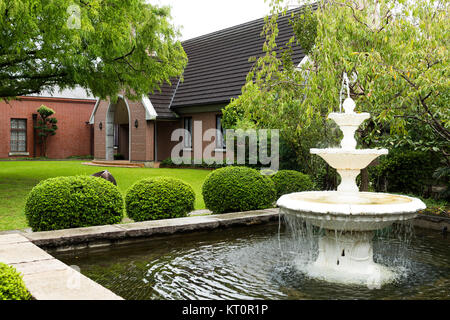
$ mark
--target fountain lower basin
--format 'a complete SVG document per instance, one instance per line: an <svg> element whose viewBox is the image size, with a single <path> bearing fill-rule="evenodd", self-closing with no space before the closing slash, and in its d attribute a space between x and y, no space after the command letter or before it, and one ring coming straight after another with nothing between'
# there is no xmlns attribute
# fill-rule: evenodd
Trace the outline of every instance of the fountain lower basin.
<svg viewBox="0 0 450 320"><path fill-rule="evenodd" d="M283 213L297 215L314 225L324 229L334 230L357 231L370 231L384 228L397 221L410 220L417 216L417 211L422 210L426 208L425 204L419 199L401 195L397 195L382 193L360 192L356 193L333 191L311 191L309 192L301 192L284 195L277 201L277 205Z"/></svg>
<svg viewBox="0 0 450 320"><path fill-rule="evenodd" d="M410 220L417 216L418 211L426 208L425 204L419 199L405 196L382 193L330 191L312 191L287 194L283 196L276 202L282 213L296 216L313 225L325 230L318 243L318 256L315 262L301 268L306 269L309 276L315 278L341 283L367 285L368 287L379 288L384 284L393 281L396 277L395 271L374 262L372 241L375 230L386 228L395 222Z"/></svg>

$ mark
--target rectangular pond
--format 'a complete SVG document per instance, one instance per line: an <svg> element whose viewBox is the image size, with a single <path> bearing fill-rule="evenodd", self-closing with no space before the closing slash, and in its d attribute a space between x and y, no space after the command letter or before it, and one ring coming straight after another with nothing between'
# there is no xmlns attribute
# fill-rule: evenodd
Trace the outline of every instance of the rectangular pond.
<svg viewBox="0 0 450 320"><path fill-rule="evenodd" d="M125 245L114 245L102 248L91 248L66 252L49 252L68 265L77 266L82 273L125 299L139 300L152 299L215 299L354 299L450 299L450 238L438 232L416 228L405 245L399 237L377 236L374 241L375 260L378 256L382 264L401 269L402 276L395 282L376 289L360 286L342 285L308 278L297 265L296 260L299 255L306 254L283 223L272 222L267 224L181 234L149 239Z"/></svg>

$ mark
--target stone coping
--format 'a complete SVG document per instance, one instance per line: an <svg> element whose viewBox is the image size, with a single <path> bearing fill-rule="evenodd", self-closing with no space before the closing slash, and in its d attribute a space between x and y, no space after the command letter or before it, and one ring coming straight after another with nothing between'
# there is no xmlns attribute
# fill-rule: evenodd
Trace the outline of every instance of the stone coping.
<svg viewBox="0 0 450 320"><path fill-rule="evenodd" d="M14 267L17 271L21 273L26 286L33 298L37 300L123 300L122 298L83 275L75 269L58 260L34 244L28 239L20 234L9 234L0 236L0 262L8 264Z"/></svg>
<svg viewBox="0 0 450 320"><path fill-rule="evenodd" d="M139 222L120 224L68 229L51 231L25 233L21 234L36 245L48 249L68 250L90 246L100 246L126 242L138 238L146 238L184 232L189 232L213 229L237 225L247 225L263 223L277 219L278 215L278 208L272 208L270 209L214 215L196 216Z"/></svg>
<svg viewBox="0 0 450 320"><path fill-rule="evenodd" d="M450 218L446 217L434 216L422 214L419 214L412 222L415 227L440 231L442 231L446 230L450 232Z"/></svg>

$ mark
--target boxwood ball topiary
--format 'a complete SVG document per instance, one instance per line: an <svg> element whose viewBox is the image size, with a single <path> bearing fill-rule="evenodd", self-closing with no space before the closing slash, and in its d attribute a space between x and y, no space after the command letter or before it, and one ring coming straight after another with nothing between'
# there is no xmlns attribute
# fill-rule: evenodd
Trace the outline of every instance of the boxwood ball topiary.
<svg viewBox="0 0 450 320"><path fill-rule="evenodd" d="M113 224L121 222L123 215L123 199L122 195L117 187L105 179L89 176L69 176L63 177L51 178L43 181L33 188L28 196L25 207L25 214L29 225L33 231L43 231L100 225Z"/></svg>
<svg viewBox="0 0 450 320"><path fill-rule="evenodd" d="M26 287L20 274L12 267L2 263L0 263L0 300L30 300L31 296Z"/></svg>
<svg viewBox="0 0 450 320"><path fill-rule="evenodd" d="M278 198L285 194L289 194L289 193L306 191L314 189L314 184L309 176L300 172L292 170L281 170L271 176L271 178L275 184L275 186L277 193L277 198Z"/></svg>
<svg viewBox="0 0 450 320"><path fill-rule="evenodd" d="M147 178L140 180L130 187L126 194L125 199L127 215L135 221L141 221L183 217L187 216L194 208L195 197L195 193L192 187L188 184L179 179L167 177L158 177L154 178Z"/></svg>
<svg viewBox="0 0 450 320"><path fill-rule="evenodd" d="M244 167L231 166L215 170L208 175L202 187L202 192L204 201L207 208L217 214L229 212L235 212L262 209L264 209L272 206L276 198L276 193L273 181L267 176L260 174L260 172L252 168Z"/></svg>

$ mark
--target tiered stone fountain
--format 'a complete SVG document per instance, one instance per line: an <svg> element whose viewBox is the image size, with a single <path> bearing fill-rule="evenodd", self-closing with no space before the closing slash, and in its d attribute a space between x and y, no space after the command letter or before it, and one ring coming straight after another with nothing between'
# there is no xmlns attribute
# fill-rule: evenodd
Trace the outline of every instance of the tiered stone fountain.
<svg viewBox="0 0 450 320"><path fill-rule="evenodd" d="M306 222L325 230L323 235L318 241L318 256L316 261L307 265L306 272L312 277L334 282L379 286L394 279L396 275L395 270L391 270L385 266L374 262L372 241L375 230L382 229L396 222L412 219L417 216L417 211L427 208L421 200L406 196L381 193L360 192L356 183L356 178L362 169L369 165L377 157L388 153L387 149L356 149L355 132L362 122L371 116L367 113L354 113L355 103L351 98L347 98L343 105L345 113L330 113L328 117L336 122L344 135L340 148L316 149L311 149L310 153L319 155L331 166L336 169L341 177L341 182L336 191L316 191L295 193L284 195L276 202L283 214L300 216Z"/></svg>

